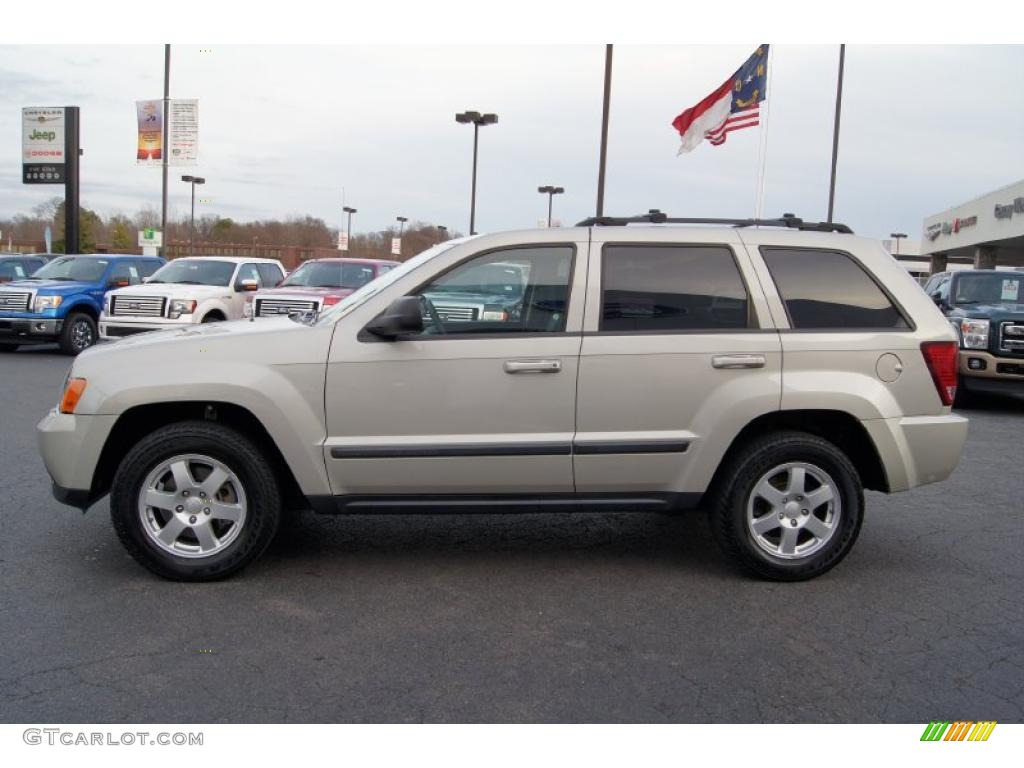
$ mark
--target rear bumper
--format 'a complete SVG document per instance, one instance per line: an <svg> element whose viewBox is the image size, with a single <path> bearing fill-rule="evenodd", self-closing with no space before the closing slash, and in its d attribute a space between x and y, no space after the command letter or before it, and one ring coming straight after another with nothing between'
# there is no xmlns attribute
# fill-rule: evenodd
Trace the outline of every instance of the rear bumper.
<svg viewBox="0 0 1024 768"><path fill-rule="evenodd" d="M862 422L874 442L886 472L890 492L900 491L947 479L959 462L967 438L968 420L958 415L950 414L941 416L927 416L869 420Z"/></svg>
<svg viewBox="0 0 1024 768"><path fill-rule="evenodd" d="M46 341L59 337L63 327L63 319L58 319L41 317L35 318L23 318L0 317L0 341L19 343L30 343L34 341Z"/></svg>

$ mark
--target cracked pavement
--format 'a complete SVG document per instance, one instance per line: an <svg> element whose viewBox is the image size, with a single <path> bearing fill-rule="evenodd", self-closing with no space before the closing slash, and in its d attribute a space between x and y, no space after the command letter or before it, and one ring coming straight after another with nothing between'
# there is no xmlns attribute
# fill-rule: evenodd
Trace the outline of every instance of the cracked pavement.
<svg viewBox="0 0 1024 768"><path fill-rule="evenodd" d="M935 718L1024 722L1024 476L1019 463L1024 407L1005 402L969 412L972 428L963 461L951 481L892 496L871 493L860 541L842 564L819 580L797 584L763 583L739 575L719 556L702 515L677 517L617 514L329 517L306 514L290 521L264 558L228 582L192 586L161 581L135 564L115 539L105 500L83 515L54 501L35 443L34 425L55 402L69 359L39 348L0 358L3 390L0 504L0 722L927 722Z"/></svg>

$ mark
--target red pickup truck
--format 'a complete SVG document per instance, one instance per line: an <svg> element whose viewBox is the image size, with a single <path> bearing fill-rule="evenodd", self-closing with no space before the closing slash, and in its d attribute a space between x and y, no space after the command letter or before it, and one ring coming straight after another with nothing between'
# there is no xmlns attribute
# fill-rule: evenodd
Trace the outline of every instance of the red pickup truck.
<svg viewBox="0 0 1024 768"><path fill-rule="evenodd" d="M306 261L290 274L276 287L263 289L255 293L247 303L244 312L246 317L272 317L320 310L335 304L359 288L398 265L397 261L351 258L326 258Z"/></svg>

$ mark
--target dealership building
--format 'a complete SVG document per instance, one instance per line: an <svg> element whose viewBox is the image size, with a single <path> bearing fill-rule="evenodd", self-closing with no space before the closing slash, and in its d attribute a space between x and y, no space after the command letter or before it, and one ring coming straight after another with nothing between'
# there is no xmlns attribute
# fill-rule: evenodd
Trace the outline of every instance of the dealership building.
<svg viewBox="0 0 1024 768"><path fill-rule="evenodd" d="M930 260L931 273L944 271L949 264L970 264L979 269L993 269L999 267L1024 267L1024 179L1015 183L924 219L920 256Z"/></svg>

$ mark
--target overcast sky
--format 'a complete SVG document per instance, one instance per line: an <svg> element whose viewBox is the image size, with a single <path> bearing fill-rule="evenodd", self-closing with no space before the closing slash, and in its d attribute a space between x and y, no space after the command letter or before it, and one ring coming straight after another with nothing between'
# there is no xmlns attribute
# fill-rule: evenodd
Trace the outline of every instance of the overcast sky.
<svg viewBox="0 0 1024 768"><path fill-rule="evenodd" d="M358 209L352 230L384 229L399 215L467 232L473 128L453 121L457 110L496 111L500 124L481 129L477 226L481 232L534 226L546 213L546 198L535 191L538 184L562 185L567 193L555 200L555 216L569 224L594 213L604 54L603 46L371 47L201 45L172 48L171 96L200 100L200 164L193 169L172 169L171 214L188 211L188 187L177 178L191 171L208 179L197 211L245 220L310 213L338 226L343 201ZM848 46L835 218L866 234L882 237L899 230L918 238L924 217L1024 177L1024 92L1018 86L1024 67L1024 46ZM750 216L755 209L759 128L733 133L721 148L705 144L677 158L678 136L670 126L673 117L714 90L753 52L758 40L732 46L615 46L605 213L632 214L656 207L678 216ZM29 212L36 203L63 192L60 186L25 186L20 183L21 107L73 104L82 108L82 203L104 214L160 206L160 170L135 165L135 100L162 97L163 46L0 46L0 217ZM794 213L822 220L826 215L838 46L778 45L771 56L765 214Z"/></svg>

